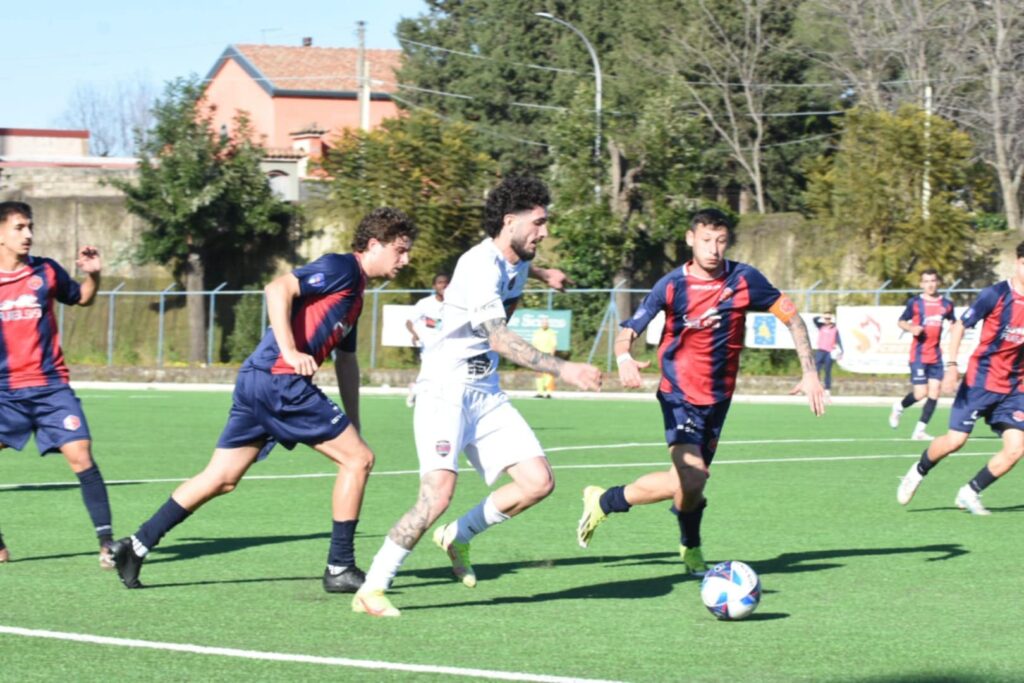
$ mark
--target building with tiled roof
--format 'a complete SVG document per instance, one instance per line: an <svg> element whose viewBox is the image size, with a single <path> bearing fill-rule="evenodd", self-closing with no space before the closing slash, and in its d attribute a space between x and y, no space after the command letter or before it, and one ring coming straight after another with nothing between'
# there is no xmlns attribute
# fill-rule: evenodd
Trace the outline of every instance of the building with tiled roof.
<svg viewBox="0 0 1024 683"><path fill-rule="evenodd" d="M216 108L214 122L217 129L228 130L238 111L246 111L255 131L265 138L264 143L275 155L287 150L301 150L310 157L318 157L325 145L344 128L360 128L363 117L368 128L376 127L383 119L396 116L398 111L390 95L397 90L396 71L400 64L401 50L364 49L364 55L368 68L368 95L365 116L361 110L359 98L359 49L313 47L309 38L299 47L247 44L231 45L224 51L207 76L206 97Z"/></svg>

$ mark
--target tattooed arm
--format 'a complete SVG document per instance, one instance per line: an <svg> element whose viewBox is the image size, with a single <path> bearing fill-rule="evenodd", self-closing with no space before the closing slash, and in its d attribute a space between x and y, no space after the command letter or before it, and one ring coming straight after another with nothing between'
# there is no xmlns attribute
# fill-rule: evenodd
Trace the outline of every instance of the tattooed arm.
<svg viewBox="0 0 1024 683"><path fill-rule="evenodd" d="M505 320L500 318L484 322L481 326L486 333L492 349L501 356L518 365L535 371L553 374L579 388L587 390L598 390L601 385L601 373L599 369L590 365L565 361L553 355L542 352L534 347L520 336L508 328Z"/></svg>
<svg viewBox="0 0 1024 683"><path fill-rule="evenodd" d="M800 315L793 315L785 324L791 333L801 365L802 373L802 380L790 393L803 393L807 395L811 410L816 415L822 415L825 411L825 398L824 391L817 373L808 332L805 324Z"/></svg>

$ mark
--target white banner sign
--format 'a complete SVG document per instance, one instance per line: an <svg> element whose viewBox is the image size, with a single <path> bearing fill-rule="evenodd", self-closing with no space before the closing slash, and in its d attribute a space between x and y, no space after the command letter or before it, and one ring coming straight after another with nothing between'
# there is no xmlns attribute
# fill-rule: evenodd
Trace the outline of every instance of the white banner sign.
<svg viewBox="0 0 1024 683"><path fill-rule="evenodd" d="M837 363L845 370L858 373L905 374L909 373L909 353L912 340L910 334L899 328L897 324L905 306L839 306L837 310L837 324L845 353ZM958 361L962 370L966 368L967 361L977 346L980 324L973 329L967 329L960 347ZM949 324L946 323L941 344L945 360L951 360L946 353L947 335ZM963 311L961 307L954 311L958 320Z"/></svg>

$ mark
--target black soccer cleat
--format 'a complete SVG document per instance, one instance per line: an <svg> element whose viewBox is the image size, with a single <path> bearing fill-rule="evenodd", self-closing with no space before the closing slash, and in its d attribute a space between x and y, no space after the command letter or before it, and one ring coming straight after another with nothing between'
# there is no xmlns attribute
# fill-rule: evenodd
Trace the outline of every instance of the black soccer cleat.
<svg viewBox="0 0 1024 683"><path fill-rule="evenodd" d="M115 567L119 577L127 589L144 588L138 578L144 558L135 553L131 537L126 537L112 543L109 549L112 555Z"/></svg>
<svg viewBox="0 0 1024 683"><path fill-rule="evenodd" d="M329 570L325 569L322 582L324 590L329 593L355 593L363 584L365 580L365 573L356 566L348 566L340 574L332 575Z"/></svg>

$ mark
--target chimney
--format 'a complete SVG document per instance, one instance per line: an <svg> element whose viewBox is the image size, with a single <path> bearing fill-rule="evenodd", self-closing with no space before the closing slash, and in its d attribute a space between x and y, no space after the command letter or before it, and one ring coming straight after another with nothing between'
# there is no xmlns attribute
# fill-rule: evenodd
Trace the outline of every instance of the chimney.
<svg viewBox="0 0 1024 683"><path fill-rule="evenodd" d="M305 47L311 47L313 43L313 41L312 37L303 37L302 40L302 46Z"/></svg>

